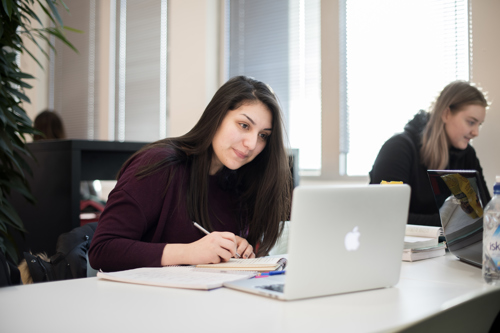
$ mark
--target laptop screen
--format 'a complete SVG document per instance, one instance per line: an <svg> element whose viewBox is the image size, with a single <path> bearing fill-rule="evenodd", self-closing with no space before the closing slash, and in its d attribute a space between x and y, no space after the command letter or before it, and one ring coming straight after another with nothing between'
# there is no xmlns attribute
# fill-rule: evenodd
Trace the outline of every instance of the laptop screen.
<svg viewBox="0 0 500 333"><path fill-rule="evenodd" d="M438 207L444 234L449 251L465 262L478 266L482 266L483 208L483 203L481 197L482 189L478 178L479 174L476 170L428 170L428 175L431 185Z"/></svg>

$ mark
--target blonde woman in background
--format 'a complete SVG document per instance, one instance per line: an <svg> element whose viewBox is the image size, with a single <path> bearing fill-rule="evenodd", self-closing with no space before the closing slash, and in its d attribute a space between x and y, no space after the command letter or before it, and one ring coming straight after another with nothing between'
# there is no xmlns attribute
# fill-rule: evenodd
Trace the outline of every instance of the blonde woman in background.
<svg viewBox="0 0 500 333"><path fill-rule="evenodd" d="M481 193L484 201L488 202L491 198L484 180L481 166L474 149L470 144L471 140L479 135L480 126L484 122L488 103L484 95L478 88L466 81L456 81L447 85L441 92L431 107L429 112L421 110L406 125L403 132L392 137L383 145L370 172L370 183L375 184L379 183L383 180L390 181L401 181L411 186L410 212L408 222L410 224L441 226L438 209L444 202L436 203L427 174L427 169L447 169L451 170L462 169L473 169L479 171L481 184L486 193Z"/></svg>

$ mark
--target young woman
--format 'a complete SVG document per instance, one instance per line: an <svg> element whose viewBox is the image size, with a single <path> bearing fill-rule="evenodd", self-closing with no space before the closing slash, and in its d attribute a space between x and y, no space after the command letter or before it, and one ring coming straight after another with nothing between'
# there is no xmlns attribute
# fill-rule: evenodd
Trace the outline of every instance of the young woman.
<svg viewBox="0 0 500 333"><path fill-rule="evenodd" d="M290 213L292 181L285 146L281 111L275 95L265 83L239 75L231 79L218 90L193 129L181 137L164 139L148 145L132 156L124 165L119 173L117 185L110 194L106 207L100 218L89 252L90 263L93 268L112 271L141 267L184 264L217 263L239 255L244 258L266 255L277 240ZM212 233L206 235L192 223L196 222Z"/></svg>
<svg viewBox="0 0 500 333"><path fill-rule="evenodd" d="M474 169L480 171L483 188L486 192L483 197L486 202L490 200L490 196L482 174L482 169L473 147L469 144L472 139L479 135L479 129L485 118L488 103L481 91L470 83L462 81L455 81L445 87L431 107L430 112L420 111L405 127L403 133L393 136L382 147L370 172L370 183L377 184L383 180L390 181L402 181L410 185L412 190L410 202L410 211L408 223L422 225L440 226L439 213L427 175L427 169Z"/></svg>

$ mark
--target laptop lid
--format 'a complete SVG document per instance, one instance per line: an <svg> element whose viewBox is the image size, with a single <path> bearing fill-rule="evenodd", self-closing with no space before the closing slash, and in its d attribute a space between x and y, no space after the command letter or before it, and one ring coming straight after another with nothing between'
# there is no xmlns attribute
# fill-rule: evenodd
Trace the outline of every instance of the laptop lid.
<svg viewBox="0 0 500 333"><path fill-rule="evenodd" d="M449 251L463 261L478 267L482 267L483 211L483 207L482 194L484 191L479 180L479 173L475 170L428 170L427 172L439 211L444 236L446 240Z"/></svg>
<svg viewBox="0 0 500 333"><path fill-rule="evenodd" d="M350 186L300 186L294 189L288 246L288 262L285 275L259 279L244 280L226 284L227 287L288 300L344 293L393 286L399 281L403 245L409 205L410 187L406 185L364 185ZM266 285L276 286L284 282L283 293L266 290Z"/></svg>

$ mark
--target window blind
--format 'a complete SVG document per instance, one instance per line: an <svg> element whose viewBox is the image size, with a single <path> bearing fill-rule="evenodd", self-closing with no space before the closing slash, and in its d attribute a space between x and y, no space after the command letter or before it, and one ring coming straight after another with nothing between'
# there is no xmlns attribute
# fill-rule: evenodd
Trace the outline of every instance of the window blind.
<svg viewBox="0 0 500 333"><path fill-rule="evenodd" d="M67 0L66 5L71 9L70 13L64 10L59 11L66 25L83 31L83 33L67 33L67 37L80 53L76 53L59 40L55 41L56 54L52 58L50 63L49 86L54 88L49 89L49 108L55 109L61 116L68 138L85 139L95 139L100 126L97 111L98 101L100 97L99 84L94 78L101 65L97 56L97 47L99 40L99 13L96 9L96 0L87 1Z"/></svg>
<svg viewBox="0 0 500 333"><path fill-rule="evenodd" d="M229 64L229 77L237 75L245 75L253 77L270 85L276 94L283 110L285 124L291 147L299 149L299 167L302 171L307 170L319 171L321 167L321 87L320 0L280 0L276 1L254 0L232 0L225 3L229 8L229 28L227 32L229 43L229 53L226 60Z"/></svg>
<svg viewBox="0 0 500 333"><path fill-rule="evenodd" d="M166 88L166 1L146 0L119 0L117 4L117 40L116 45L117 55L116 88L117 94L115 122L116 139L120 141L155 141L166 136Z"/></svg>

